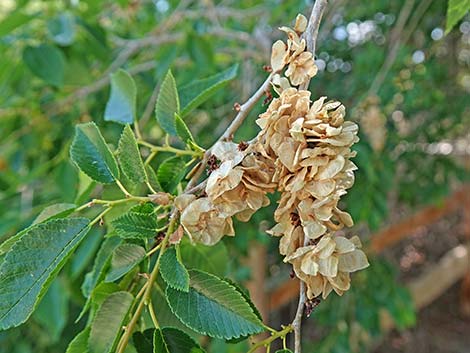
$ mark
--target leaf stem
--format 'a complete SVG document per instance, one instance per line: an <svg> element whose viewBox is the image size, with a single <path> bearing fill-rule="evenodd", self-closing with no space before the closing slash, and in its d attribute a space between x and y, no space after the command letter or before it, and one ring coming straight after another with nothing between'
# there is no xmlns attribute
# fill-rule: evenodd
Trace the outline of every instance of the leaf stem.
<svg viewBox="0 0 470 353"><path fill-rule="evenodd" d="M196 157L202 157L202 156L204 152L202 151L185 150L181 149L175 148L167 144L163 146L157 146L147 142L141 139L137 140L138 144L147 147L153 152L168 152L173 153L177 155L188 155Z"/></svg>
<svg viewBox="0 0 470 353"><path fill-rule="evenodd" d="M159 245L147 252L146 257L149 257L150 256L160 249L161 245L160 243Z"/></svg>
<svg viewBox="0 0 470 353"><path fill-rule="evenodd" d="M90 225L90 227L92 226L102 219L106 213L107 213L111 210L111 206L110 208L108 208L103 211L96 217L91 221L89 225Z"/></svg>
<svg viewBox="0 0 470 353"><path fill-rule="evenodd" d="M158 329L160 327L157 319L156 316L153 306L152 300L150 298L149 302L148 307L151 318L155 327L156 328Z"/></svg>
<svg viewBox="0 0 470 353"><path fill-rule="evenodd" d="M93 205L98 204L102 205L105 207L112 207L118 204L130 202L135 201L141 202L145 202L150 201L150 197L145 197L135 196L131 195L130 197L122 199L114 200L110 200L94 199L82 205L75 210L75 212L79 212L83 210L93 206Z"/></svg>
<svg viewBox="0 0 470 353"><path fill-rule="evenodd" d="M251 347L247 353L251 353L255 352L258 348L265 346L268 347L274 341L279 338L281 338L284 342L285 340L286 335L293 331L293 329L292 325L289 325L285 327L280 331L276 331L272 333L270 337L269 337L264 340L258 342Z"/></svg>
<svg viewBox="0 0 470 353"><path fill-rule="evenodd" d="M116 180L116 183L121 190L125 195L127 197L132 197L132 196L122 184L119 180Z"/></svg>
<svg viewBox="0 0 470 353"><path fill-rule="evenodd" d="M140 317L142 312L145 305L149 305L152 288L152 283L154 283L157 277L159 269L161 258L165 251L171 235L173 233L177 218L175 213L173 213L170 221L166 235L161 244L161 250L158 256L154 267L150 275L147 286L143 295L129 323L126 327L123 335L120 340L116 353L123 353L127 345L131 335Z"/></svg>

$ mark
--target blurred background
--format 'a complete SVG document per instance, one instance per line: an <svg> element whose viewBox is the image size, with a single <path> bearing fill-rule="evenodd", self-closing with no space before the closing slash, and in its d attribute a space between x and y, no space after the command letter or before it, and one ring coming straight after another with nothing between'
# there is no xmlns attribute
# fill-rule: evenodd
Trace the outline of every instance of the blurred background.
<svg viewBox="0 0 470 353"><path fill-rule="evenodd" d="M372 265L354 276L351 290L342 297L331 294L304 322L304 352L459 353L470 352L470 187L470 78L470 18L468 14L445 35L447 1L417 0L374 1L330 0L320 30L316 59L319 72L310 85L313 98L325 95L343 102L350 118L359 124L361 141L356 145L356 183L343 202L357 224L347 235L359 234L365 243ZM313 1L268 1L68 0L0 0L0 243L29 224L45 206L58 202L74 202L82 182L67 157L74 124L94 120L108 139L116 144L122 128L102 118L109 93L109 74L123 67L137 80L139 124L148 141L161 143L163 134L154 117L155 100L162 78L170 66L179 86L239 63L238 77L187 118L188 125L202 147L210 146L234 116L233 104L245 102L267 76L262 66L269 65L271 43L283 36L277 27L292 24L298 12L308 15ZM278 255L278 241L264 233L273 223L273 205L257 213L249 224L236 224L237 236L216 246L207 253L217 265L217 271L245 284L267 322L274 327L289 323L295 315L298 283L290 277L290 269ZM80 287L102 240L99 230L87 238L50 289L30 322L0 334L0 353L41 353L64 352L71 339L83 328L83 322L74 323L84 302ZM232 344L215 339L205 343L211 353L246 352L247 342ZM256 135L255 117L267 107L259 102L236 137L237 142Z"/></svg>

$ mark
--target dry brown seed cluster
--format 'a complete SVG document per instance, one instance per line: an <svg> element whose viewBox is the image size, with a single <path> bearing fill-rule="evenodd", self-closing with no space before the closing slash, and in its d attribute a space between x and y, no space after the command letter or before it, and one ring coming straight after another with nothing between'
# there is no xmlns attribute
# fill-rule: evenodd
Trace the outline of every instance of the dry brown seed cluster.
<svg viewBox="0 0 470 353"><path fill-rule="evenodd" d="M349 273L365 267L369 264L364 254L360 249L359 238L349 240L343 237L334 236L331 232L354 225L350 215L338 209L338 201L354 183L353 171L357 168L350 160L355 154L350 148L357 140L357 125L348 121L344 121L345 109L339 102L329 101L322 97L310 105L310 92L293 88L283 90L280 96L272 102L267 111L261 115L257 122L262 129L258 135L259 142L275 162L275 171L273 181L277 183L281 196L275 215L277 225L269 232L273 235L280 236L280 253L286 256L285 261L293 264L296 275L306 283L310 299L321 294L325 297L334 289L339 295L349 288ZM304 239L309 240L309 245L304 246Z"/></svg>
<svg viewBox="0 0 470 353"><path fill-rule="evenodd" d="M285 256L284 261L292 264L297 277L306 283L308 299L312 299L322 295L325 299L332 290L340 295L350 287L350 273L368 267L368 262L357 236L350 239L332 234L337 230L354 225L351 216L337 207L340 197L353 185L355 165L350 160L355 154L350 148L358 139L357 134L358 128L355 123L344 120L345 108L340 102L328 101L323 96L311 104L310 92L291 87L287 79L278 75L273 77L273 85L279 94L270 104L266 112L260 115L257 124L262 128L252 144L237 144L230 142L219 142L210 151L221 164L210 173L205 189L206 196L200 198L184 194L176 198L175 203L181 212L181 223L192 240L209 245L215 244L225 235L234 235L232 220L233 216L242 221L248 221L257 210L270 203L266 195L275 191L282 192L279 204L274 216L276 224L268 233L280 237L280 253ZM279 41L273 45L272 62L273 70L280 71L287 65L286 75L294 86L307 82L315 73L312 53L305 52L305 41L299 37L306 27L306 19L299 15L294 29L282 28L289 36L287 45ZM304 53L310 63L299 65L297 61Z"/></svg>
<svg viewBox="0 0 470 353"><path fill-rule="evenodd" d="M212 148L212 153L221 163L218 169L212 171L207 181L205 191L207 196L197 199L193 196L184 194L177 197L177 207L182 210L181 223L187 232L193 240L208 245L212 245L219 241L223 235L234 235L232 221L233 216L242 221L247 222L257 210L270 204L266 194L275 191L277 185L271 180L274 172L274 164L271 159L262 156L257 149L257 145L242 145L231 142L219 142Z"/></svg>
<svg viewBox="0 0 470 353"><path fill-rule="evenodd" d="M301 34L305 31L307 24L307 19L302 15L298 15L295 24L294 29L287 27L281 27L280 30L286 33L288 38L286 43L281 40L276 41L272 46L271 65L274 72L279 72L286 66L285 76L289 78L292 85L297 86L306 82L316 74L317 70L312 53L306 50L306 40L301 38Z"/></svg>

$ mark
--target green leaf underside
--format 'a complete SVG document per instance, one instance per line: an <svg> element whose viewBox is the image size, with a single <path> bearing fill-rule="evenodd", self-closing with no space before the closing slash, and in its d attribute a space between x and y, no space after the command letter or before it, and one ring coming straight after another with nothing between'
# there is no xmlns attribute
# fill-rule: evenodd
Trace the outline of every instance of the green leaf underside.
<svg viewBox="0 0 470 353"><path fill-rule="evenodd" d="M154 353L203 353L204 351L192 338L185 333L175 328L170 327L166 327L162 329L156 329L154 333Z"/></svg>
<svg viewBox="0 0 470 353"><path fill-rule="evenodd" d="M136 101L137 91L135 83L131 75L124 70L121 69L111 75L111 92L110 97L106 105L104 117L105 121L112 121L124 124L132 124L136 116Z"/></svg>
<svg viewBox="0 0 470 353"><path fill-rule="evenodd" d="M36 47L29 46L24 49L23 56L23 60L25 63L34 74L46 82L55 86L62 86L64 80L65 58L61 50L52 45L43 44Z"/></svg>
<svg viewBox="0 0 470 353"><path fill-rule="evenodd" d="M108 264L111 258L113 252L121 243L122 241L119 237L113 236L105 239L100 248L95 258L93 266L92 271L87 274L84 282L82 286L82 292L84 296L88 298L93 290L97 285L104 277L104 274L107 268L107 264Z"/></svg>
<svg viewBox="0 0 470 353"><path fill-rule="evenodd" d="M177 250L173 247L166 250L161 259L161 263L160 272L162 277L168 285L175 289L186 292L190 291L189 290L189 274L184 266L177 257L176 251Z"/></svg>
<svg viewBox="0 0 470 353"><path fill-rule="evenodd" d="M145 257L146 253L145 249L139 245L133 244L122 244L114 250L111 261L111 268L109 272L106 277L106 282L112 282L122 277L132 269Z"/></svg>
<svg viewBox="0 0 470 353"><path fill-rule="evenodd" d="M236 77L238 65L234 65L227 70L201 80L197 80L181 88L180 93L180 97L182 109L180 116L184 117L189 114L189 113L207 100L227 83Z"/></svg>
<svg viewBox="0 0 470 353"><path fill-rule="evenodd" d="M124 128L119 141L118 150L118 160L120 164L122 171L131 182L136 183L144 183L147 179L147 177L142 160L134 134L132 130L128 124Z"/></svg>
<svg viewBox="0 0 470 353"><path fill-rule="evenodd" d="M46 329L49 336L54 343L59 342L63 330L68 320L68 314L69 294L66 289L60 278L56 278L51 284L49 288L37 307L33 315L33 319Z"/></svg>
<svg viewBox="0 0 470 353"><path fill-rule="evenodd" d="M133 212L129 212L113 220L112 224L118 236L125 239L130 238L144 239L151 238L156 236L156 230L158 226L156 216L153 214L149 214Z"/></svg>
<svg viewBox="0 0 470 353"><path fill-rule="evenodd" d="M41 212L36 218L33 222L32 225L38 224L53 218L61 218L66 217L72 213L75 210L76 206L75 204L65 203L59 203L47 207L41 211Z"/></svg>
<svg viewBox="0 0 470 353"><path fill-rule="evenodd" d="M182 158L178 157L171 157L162 162L158 169L157 174L157 179L163 190L171 193L175 190L177 186L185 176L186 167L186 163Z"/></svg>
<svg viewBox="0 0 470 353"><path fill-rule="evenodd" d="M86 274L85 279L81 287L81 290L83 294L87 299L80 313L75 322L78 322L86 313L90 308L92 301L92 296L101 284L112 284L110 283L100 283L105 277L105 275L110 263L112 254L115 248L121 244L122 239L116 236L111 236L113 237L106 238L102 244L95 258L92 271Z"/></svg>
<svg viewBox="0 0 470 353"><path fill-rule="evenodd" d="M157 176L155 171L150 165L146 165L145 167L146 173L149 183L155 191L161 191L163 190L160 184L159 184Z"/></svg>
<svg viewBox="0 0 470 353"><path fill-rule="evenodd" d="M117 163L113 155L106 144L104 139L95 123L90 123L80 124L76 126L76 132L71 146L70 153L71 159L77 166L81 170L92 179L98 182L106 184L115 182L113 181L119 178L119 171Z"/></svg>
<svg viewBox="0 0 470 353"><path fill-rule="evenodd" d="M110 294L108 298L103 302L96 315L92 323L88 344L89 353L106 353L111 352L116 343L119 334L122 330L126 317L134 299L132 295L127 292L121 291Z"/></svg>
<svg viewBox="0 0 470 353"><path fill-rule="evenodd" d="M192 134L186 124L183 120L179 115L175 113L175 126L177 134L182 140L183 142L188 143L188 141L194 141Z"/></svg>
<svg viewBox="0 0 470 353"><path fill-rule="evenodd" d="M167 298L170 306L175 315L184 323L189 327L199 333L213 337L229 339L261 332L264 330L262 323L240 293L232 286L226 282L210 274L196 270L190 270L190 288L188 293L182 292L167 286Z"/></svg>
<svg viewBox="0 0 470 353"><path fill-rule="evenodd" d="M194 245L184 239L183 240L180 246L182 260L187 268L198 269L222 277L226 275L228 267L228 263L227 261L228 255L227 250L223 242L220 242L213 246L207 246L200 244Z"/></svg>
<svg viewBox="0 0 470 353"><path fill-rule="evenodd" d="M45 293L51 282L76 247L84 237L88 231L89 220L85 218L71 218L67 219L55 219L32 227L16 242L7 254L0 268L0 329L17 326L27 320L35 308L38 302Z"/></svg>
<svg viewBox="0 0 470 353"><path fill-rule="evenodd" d="M90 333L90 328L86 328L75 337L70 343L66 351L66 353L88 353L88 341Z"/></svg>
<svg viewBox="0 0 470 353"><path fill-rule="evenodd" d="M162 83L157 99L155 110L157 120L160 125L164 131L171 135L176 136L175 119L174 117L175 113L179 114L180 106L176 83L171 71L168 71Z"/></svg>
<svg viewBox="0 0 470 353"><path fill-rule="evenodd" d="M448 3L447 13L446 30L446 34L450 32L455 25L463 18L470 9L470 0L449 0Z"/></svg>

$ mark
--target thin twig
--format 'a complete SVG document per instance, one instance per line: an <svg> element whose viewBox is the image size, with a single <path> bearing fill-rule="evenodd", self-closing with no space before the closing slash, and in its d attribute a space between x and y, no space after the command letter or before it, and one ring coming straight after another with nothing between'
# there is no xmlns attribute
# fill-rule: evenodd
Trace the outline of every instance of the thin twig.
<svg viewBox="0 0 470 353"><path fill-rule="evenodd" d="M263 83L253 95L244 103L240 106L239 111L235 117L222 135L218 139L216 142L223 141L228 141L232 140L235 133L242 124L248 115L255 105L262 97L269 88L272 77L274 73L271 73L266 79ZM206 151L206 152L202 161L190 180L187 185L186 190L189 190L195 188L195 185L199 179L206 166L207 161L211 154L211 150L215 144Z"/></svg>
<svg viewBox="0 0 470 353"><path fill-rule="evenodd" d="M324 12L326 8L327 4L327 0L317 0L314 4L311 13L306 30L303 36L305 38L307 50L313 54L313 57L315 57L316 43L318 35L320 23ZM310 80L308 80L298 88L304 90L308 88Z"/></svg>
<svg viewBox="0 0 470 353"><path fill-rule="evenodd" d="M307 50L311 52L314 57L320 22L327 5L327 0L317 0L312 9L305 35ZM303 313L306 300L306 290L304 281L300 281L300 290L298 306L297 308L295 317L292 323L294 330L294 353L301 353L301 326ZM309 81L308 81L298 89L307 89L309 85ZM307 244L308 240L305 236L304 243L305 247Z"/></svg>

